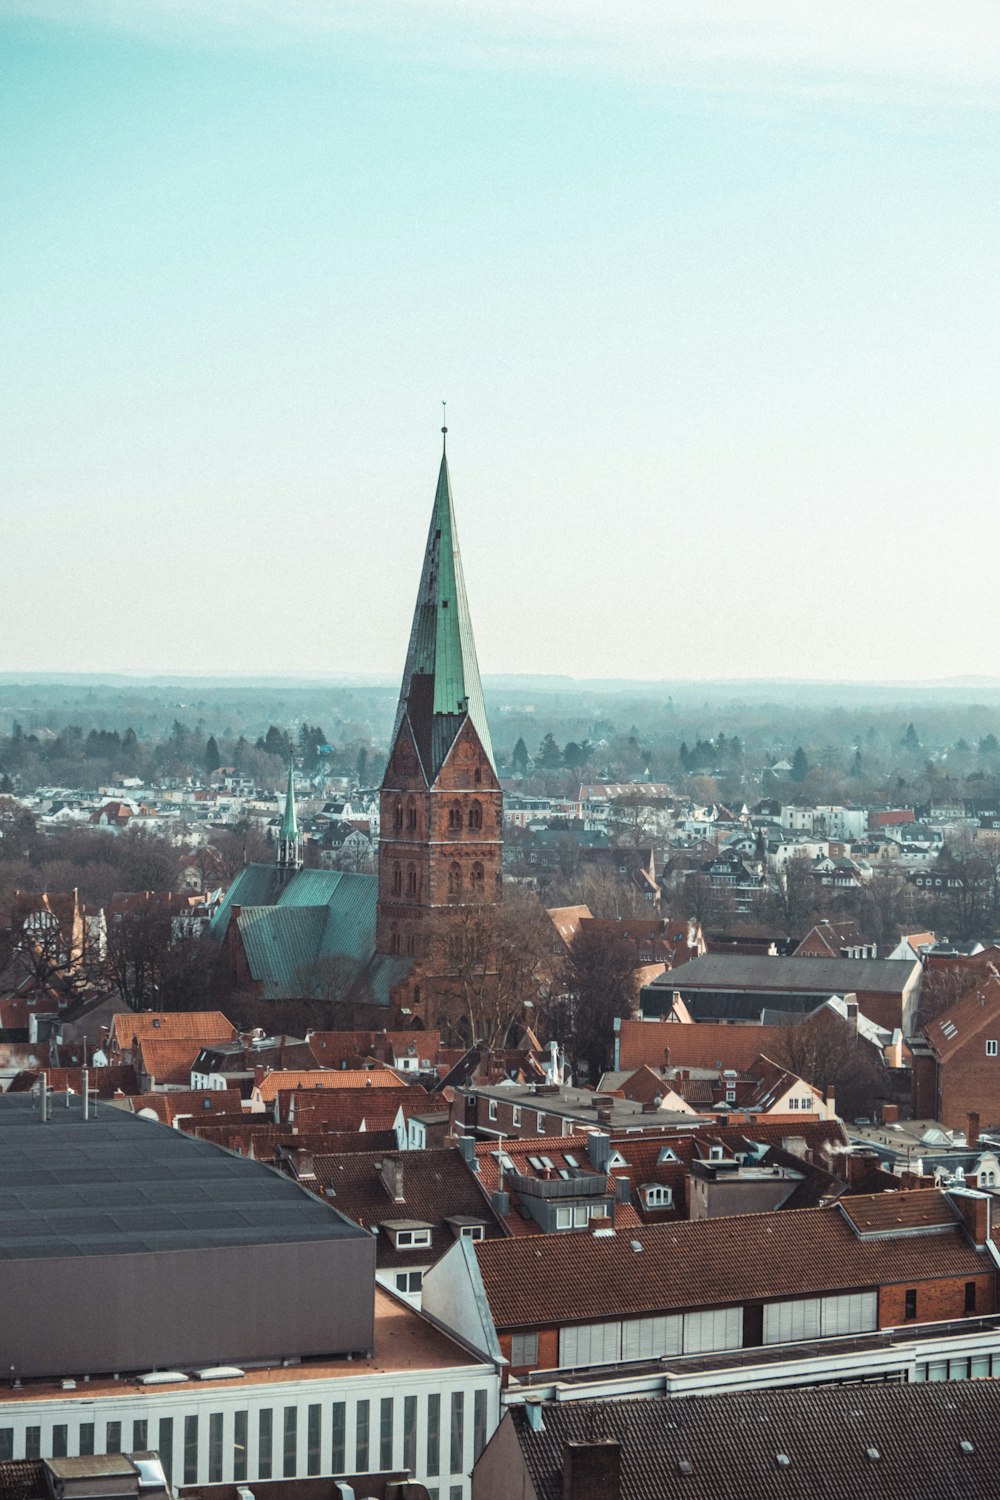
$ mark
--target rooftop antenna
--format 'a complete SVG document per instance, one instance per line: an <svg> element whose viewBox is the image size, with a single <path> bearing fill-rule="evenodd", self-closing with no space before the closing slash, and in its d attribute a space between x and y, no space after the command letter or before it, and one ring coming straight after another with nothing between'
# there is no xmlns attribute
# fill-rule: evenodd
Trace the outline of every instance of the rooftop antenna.
<svg viewBox="0 0 1000 1500"><path fill-rule="evenodd" d="M442 410L443 424L441 430L443 437L443 454L446 454L446 439L448 429L446 423L446 401L442 399Z"/></svg>

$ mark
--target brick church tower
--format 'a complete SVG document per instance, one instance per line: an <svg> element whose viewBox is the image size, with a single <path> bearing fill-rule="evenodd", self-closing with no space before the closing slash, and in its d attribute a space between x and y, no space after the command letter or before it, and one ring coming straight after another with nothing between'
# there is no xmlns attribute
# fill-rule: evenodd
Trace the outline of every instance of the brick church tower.
<svg viewBox="0 0 1000 1500"><path fill-rule="evenodd" d="M497 902L501 899L502 795L495 770L459 550L446 452L443 452L388 764L380 792L379 878L376 944L378 952L424 957L450 909L475 902Z"/></svg>

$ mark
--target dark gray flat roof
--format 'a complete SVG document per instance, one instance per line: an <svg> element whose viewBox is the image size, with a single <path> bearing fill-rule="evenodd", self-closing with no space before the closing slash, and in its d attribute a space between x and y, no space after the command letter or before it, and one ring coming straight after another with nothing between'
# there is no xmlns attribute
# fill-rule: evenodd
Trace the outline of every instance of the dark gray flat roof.
<svg viewBox="0 0 1000 1500"><path fill-rule="evenodd" d="M90 1120L83 1121L80 1096L50 1095L50 1120L43 1122L37 1096L0 1094L0 1260L134 1253L241 1245L280 1244L363 1237L366 1233L276 1170L108 1104L92 1104Z"/></svg>
<svg viewBox="0 0 1000 1500"><path fill-rule="evenodd" d="M771 993L794 991L842 995L846 992L867 991L901 993L919 966L918 961L875 959L780 957L726 953L706 954L653 979L648 988L685 991L696 989L719 990L748 987Z"/></svg>

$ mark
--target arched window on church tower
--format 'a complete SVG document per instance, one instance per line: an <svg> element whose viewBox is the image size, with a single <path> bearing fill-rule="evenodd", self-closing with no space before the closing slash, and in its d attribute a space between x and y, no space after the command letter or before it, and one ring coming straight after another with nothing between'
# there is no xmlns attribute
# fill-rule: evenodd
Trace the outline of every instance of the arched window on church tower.
<svg viewBox="0 0 1000 1500"><path fill-rule="evenodd" d="M393 818L393 822L394 830L398 832L403 830L404 816L403 804L401 799L397 798L394 803Z"/></svg>
<svg viewBox="0 0 1000 1500"><path fill-rule="evenodd" d="M452 862L449 868L448 875L448 892L449 896L457 896L461 894L462 890L462 873L460 865L456 862Z"/></svg>
<svg viewBox="0 0 1000 1500"><path fill-rule="evenodd" d="M474 773L474 782L476 785L480 785L482 781L482 775L481 768L476 767Z"/></svg>
<svg viewBox="0 0 1000 1500"><path fill-rule="evenodd" d="M393 954L400 954L400 935L398 929L393 928L390 935L390 949Z"/></svg>
<svg viewBox="0 0 1000 1500"><path fill-rule="evenodd" d="M484 895L485 877L485 872L482 863L477 861L472 865L470 873L470 882L473 895L480 898Z"/></svg>
<svg viewBox="0 0 1000 1500"><path fill-rule="evenodd" d="M407 876L407 894L414 897L417 893L418 887L417 871L415 865L411 863L408 867Z"/></svg>
<svg viewBox="0 0 1000 1500"><path fill-rule="evenodd" d="M417 829L417 810L415 800L411 797L408 802L407 807L407 822L408 830L413 831Z"/></svg>
<svg viewBox="0 0 1000 1500"><path fill-rule="evenodd" d="M402 872L400 864L396 863L392 869L392 892L397 895L401 893L402 889Z"/></svg>
<svg viewBox="0 0 1000 1500"><path fill-rule="evenodd" d="M460 831L463 825L463 820L461 807L457 802L449 808L448 817L448 825L450 831Z"/></svg>
<svg viewBox="0 0 1000 1500"><path fill-rule="evenodd" d="M416 951L416 942L414 934L410 933L407 937L406 944L406 951L408 956L414 956Z"/></svg>
<svg viewBox="0 0 1000 1500"><path fill-rule="evenodd" d="M468 816L468 826L470 830L481 830L483 825L483 813L481 804L478 800L474 800L470 806Z"/></svg>

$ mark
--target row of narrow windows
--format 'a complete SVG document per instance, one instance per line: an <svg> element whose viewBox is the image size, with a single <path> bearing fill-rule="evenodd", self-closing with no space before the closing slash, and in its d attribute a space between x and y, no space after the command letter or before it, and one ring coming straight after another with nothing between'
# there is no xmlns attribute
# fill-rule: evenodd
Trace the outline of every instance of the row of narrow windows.
<svg viewBox="0 0 1000 1500"><path fill-rule="evenodd" d="M472 864L469 873L469 890L473 896L483 896L485 888L485 871L482 863L477 861ZM448 868L448 896L456 896L463 894L463 871L458 862L453 861ZM407 896L419 897L419 873L415 864L411 863L407 866L405 874L405 892ZM402 895L404 891L404 872L401 864L397 863L392 866L391 887L393 895Z"/></svg>
<svg viewBox="0 0 1000 1500"><path fill-rule="evenodd" d="M474 799L465 815L462 805L456 801L448 810L448 831L461 831L464 826L473 831L481 830L483 826L483 811L481 803ZM416 831L418 824L418 816L416 802L411 798L405 805L401 799L396 800L393 813L393 827L395 832L401 832L405 828L409 831Z"/></svg>

